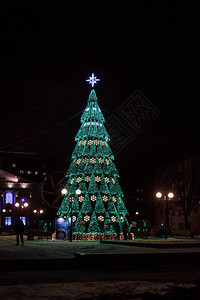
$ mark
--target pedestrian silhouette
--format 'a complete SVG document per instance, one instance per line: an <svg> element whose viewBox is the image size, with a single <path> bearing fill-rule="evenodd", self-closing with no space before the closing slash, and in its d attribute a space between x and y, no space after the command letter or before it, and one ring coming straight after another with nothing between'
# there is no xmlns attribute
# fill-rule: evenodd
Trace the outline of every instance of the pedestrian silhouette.
<svg viewBox="0 0 200 300"><path fill-rule="evenodd" d="M126 222L124 220L123 227L124 240L127 240L127 234L128 226Z"/></svg>
<svg viewBox="0 0 200 300"><path fill-rule="evenodd" d="M117 221L116 226L117 240L120 240L120 230L119 221L118 223Z"/></svg>
<svg viewBox="0 0 200 300"><path fill-rule="evenodd" d="M16 246L19 246L19 237L20 235L21 243L22 247L23 245L23 238L24 226L23 221L19 218L21 217L17 217L16 222L15 220L15 225L16 241L17 242Z"/></svg>

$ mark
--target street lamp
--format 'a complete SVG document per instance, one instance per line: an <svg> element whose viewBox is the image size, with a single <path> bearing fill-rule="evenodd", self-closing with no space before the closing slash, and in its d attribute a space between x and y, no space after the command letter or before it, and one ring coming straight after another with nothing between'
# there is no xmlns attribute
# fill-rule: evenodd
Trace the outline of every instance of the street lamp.
<svg viewBox="0 0 200 300"><path fill-rule="evenodd" d="M73 202L72 194L71 194L69 199L70 211L70 215L69 213L71 222L70 227L70 235L69 233L70 242L72 242L72 234L73 230L72 226L73 227L72 212L72 200ZM65 197L68 192L68 190L64 188L64 189L61 190L61 194ZM77 196L81 195L81 190L79 189L78 188L75 192Z"/></svg>
<svg viewBox="0 0 200 300"><path fill-rule="evenodd" d="M66 190L65 188L61 190L62 195L66 195L68 191L67 192L67 188Z"/></svg>
<svg viewBox="0 0 200 300"><path fill-rule="evenodd" d="M168 222L169 224L168 219L168 201L169 199L173 199L174 198L174 194L171 192L170 191L166 197L166 195L162 195L162 193L161 192L157 192L156 195L157 198L160 199L163 197L164 203L165 219L165 239L167 239L167 236Z"/></svg>
<svg viewBox="0 0 200 300"><path fill-rule="evenodd" d="M162 193L161 192L157 192L156 195L157 198L161 198L162 197Z"/></svg>

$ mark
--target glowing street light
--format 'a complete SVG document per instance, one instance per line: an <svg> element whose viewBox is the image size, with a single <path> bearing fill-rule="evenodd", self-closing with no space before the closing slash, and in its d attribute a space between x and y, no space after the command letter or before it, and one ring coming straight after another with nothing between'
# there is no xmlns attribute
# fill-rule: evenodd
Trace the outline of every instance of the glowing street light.
<svg viewBox="0 0 200 300"><path fill-rule="evenodd" d="M15 205L15 207L19 207L20 206L19 202L16 202Z"/></svg>
<svg viewBox="0 0 200 300"><path fill-rule="evenodd" d="M36 215L37 211L36 209L32 211L34 212L32 213L35 213Z"/></svg>
<svg viewBox="0 0 200 300"><path fill-rule="evenodd" d="M28 207L29 204L26 202L24 203L24 207Z"/></svg>
<svg viewBox="0 0 200 300"><path fill-rule="evenodd" d="M161 192L157 192L156 195L157 198L161 198L162 197L162 193Z"/></svg>
<svg viewBox="0 0 200 300"><path fill-rule="evenodd" d="M165 194L164 197L161 192L157 192L156 195L157 198L161 199L163 197L164 203L165 219L165 239L167 239L167 228L169 227L169 223L168 208L168 200L170 200L174 198L174 194L171 192L168 193L167 196Z"/></svg>
<svg viewBox="0 0 200 300"><path fill-rule="evenodd" d="M172 199L174 196L175 195L171 192L168 193L168 198Z"/></svg>
<svg viewBox="0 0 200 300"><path fill-rule="evenodd" d="M67 192L67 188L66 190L65 188L61 190L62 195L66 195L68 191Z"/></svg>
<svg viewBox="0 0 200 300"><path fill-rule="evenodd" d="M38 212L41 214L43 214L44 211L42 209Z"/></svg>

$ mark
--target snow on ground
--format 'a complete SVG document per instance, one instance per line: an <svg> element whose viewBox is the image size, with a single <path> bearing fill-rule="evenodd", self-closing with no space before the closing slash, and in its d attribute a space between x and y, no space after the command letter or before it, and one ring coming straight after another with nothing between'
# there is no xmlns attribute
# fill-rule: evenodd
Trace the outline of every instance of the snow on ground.
<svg viewBox="0 0 200 300"><path fill-rule="evenodd" d="M28 258L37 259L48 259L55 258L53 259L66 258L74 258L74 252L100 253L147 253L170 252L177 252L177 249L166 249L138 247L133 246L129 246L110 244L102 244L97 241L74 241L71 243L67 241L54 241L40 240L36 239L33 241L27 241L25 237L24 247L18 246L20 247L15 246L16 242L15 239L15 235L10 237L0 237L0 259L30 259ZM199 251L200 253L200 248L179 248L178 252L193 252Z"/></svg>
<svg viewBox="0 0 200 300"><path fill-rule="evenodd" d="M0 294L2 300L17 299L66 299L95 299L121 299L141 299L171 299L169 300L178 299L199 299L197 295L198 293L197 287L192 284L175 284L171 282L159 283L160 282L122 281L112 281L110 282L104 281L102 282L85 282L61 283L29 285L0 286ZM186 298L184 297L190 294L190 298ZM192 298L196 296L198 298Z"/></svg>

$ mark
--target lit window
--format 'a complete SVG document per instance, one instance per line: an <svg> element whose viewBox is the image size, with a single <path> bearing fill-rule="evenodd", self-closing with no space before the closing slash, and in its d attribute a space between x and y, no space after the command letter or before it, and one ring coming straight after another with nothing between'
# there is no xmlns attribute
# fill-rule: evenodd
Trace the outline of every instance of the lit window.
<svg viewBox="0 0 200 300"><path fill-rule="evenodd" d="M22 220L23 224L26 225L26 217L20 217L20 220Z"/></svg>
<svg viewBox="0 0 200 300"><path fill-rule="evenodd" d="M9 204L13 205L13 193L8 191L6 191L4 195L4 199L5 203L4 201L5 204Z"/></svg>
<svg viewBox="0 0 200 300"><path fill-rule="evenodd" d="M10 226L11 224L11 217L9 216L10 217L5 217L5 224L6 226Z"/></svg>

